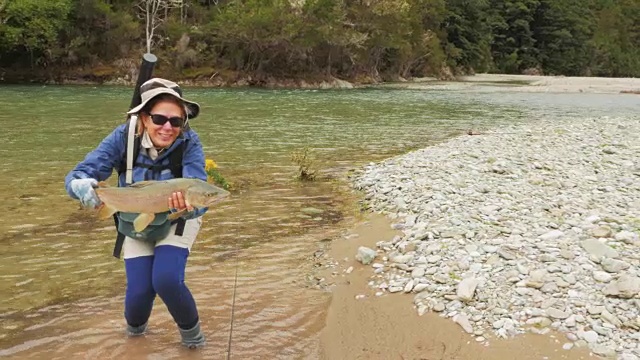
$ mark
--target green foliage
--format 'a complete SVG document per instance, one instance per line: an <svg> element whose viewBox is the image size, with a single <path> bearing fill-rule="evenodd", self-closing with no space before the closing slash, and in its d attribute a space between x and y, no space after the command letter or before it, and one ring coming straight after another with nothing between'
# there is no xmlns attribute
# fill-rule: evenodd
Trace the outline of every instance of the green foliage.
<svg viewBox="0 0 640 360"><path fill-rule="evenodd" d="M491 50L496 70L500 72L513 73L519 73L524 70L538 65L537 56L539 51L535 46L536 41L530 25L533 21L535 12L539 4L539 0L490 0L489 20L493 35Z"/></svg>
<svg viewBox="0 0 640 360"><path fill-rule="evenodd" d="M592 69L593 74L599 76L617 76L636 77L640 76L640 30L640 2L633 0L601 0L594 6L596 15L596 26L592 42L594 50L594 59Z"/></svg>
<svg viewBox="0 0 640 360"><path fill-rule="evenodd" d="M491 50L490 46L491 38L491 34L487 18L489 7L489 3L485 0L477 0L473 1L461 0L447 0L447 16L443 24L447 34L447 40L449 44L447 51L450 64L454 67L461 67L467 71L476 71L484 72L488 70L491 60Z"/></svg>
<svg viewBox="0 0 640 360"><path fill-rule="evenodd" d="M562 1L546 0L541 0L533 22L533 28L536 35L537 47L540 53L539 60L542 67L550 74L579 75L586 75L591 58L591 47L589 43L593 33L594 23L592 11L586 6L584 0L566 0Z"/></svg>
<svg viewBox="0 0 640 360"><path fill-rule="evenodd" d="M291 160L298 166L298 170L296 175L296 179L303 181L311 181L315 180L317 170L315 168L315 162L312 158L309 148L306 147L302 149L294 151L291 155Z"/></svg>
<svg viewBox="0 0 640 360"><path fill-rule="evenodd" d="M224 177L220 172L218 169L208 169L207 172L209 179L215 184L226 190L227 190L231 189L231 185Z"/></svg>
<svg viewBox="0 0 640 360"><path fill-rule="evenodd" d="M205 170L207 174L208 180L212 182L216 185L221 187L226 190L229 190L233 188L233 185L227 181L220 171L217 165L213 159L206 159L205 166Z"/></svg>
<svg viewBox="0 0 640 360"><path fill-rule="evenodd" d="M38 65L46 65L47 56L50 49L55 46L58 35L68 25L67 20L72 7L71 0L50 0L46 1L36 0L2 0L0 15L0 50L2 55L13 54L19 54L25 50L29 55L31 66Z"/></svg>
<svg viewBox="0 0 640 360"><path fill-rule="evenodd" d="M640 2L636 0L204 0L183 0L183 6L167 9L165 21L156 29L158 43L153 51L162 59L158 71L178 77L209 77L216 73L250 75L257 86L267 77L336 77L374 81L436 75L447 65L456 73L490 72L520 73L533 67L551 75L640 76ZM145 49L144 24L134 3L124 0L0 0L0 66L16 71L57 67L63 72L79 68L91 69L84 73L101 74L105 77L127 73Z"/></svg>

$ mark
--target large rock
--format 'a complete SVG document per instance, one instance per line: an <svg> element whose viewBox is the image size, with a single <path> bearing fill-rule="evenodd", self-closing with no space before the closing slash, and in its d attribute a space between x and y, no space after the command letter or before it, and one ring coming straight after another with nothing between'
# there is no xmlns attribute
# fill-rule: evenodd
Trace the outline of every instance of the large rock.
<svg viewBox="0 0 640 360"><path fill-rule="evenodd" d="M596 239L592 238L593 239L588 239L584 241L580 244L582 248L590 254L599 257L617 258L619 255L617 251L600 241Z"/></svg>
<svg viewBox="0 0 640 360"><path fill-rule="evenodd" d="M459 282L457 289L456 294L460 300L465 301L472 301L476 288L479 283L478 279L472 278L466 278Z"/></svg>
<svg viewBox="0 0 640 360"><path fill-rule="evenodd" d="M372 249L362 246L358 248L358 250L355 259L365 265L369 264L373 261L376 256L376 251Z"/></svg>
<svg viewBox="0 0 640 360"><path fill-rule="evenodd" d="M631 245L637 244L640 242L639 237L635 232L627 231L620 231L615 235L615 239L618 241L622 241L628 244L633 244Z"/></svg>
<svg viewBox="0 0 640 360"><path fill-rule="evenodd" d="M630 264L626 262L619 260L606 258L602 260L600 264L605 271L612 273L617 273L626 269L629 268Z"/></svg>
<svg viewBox="0 0 640 360"><path fill-rule="evenodd" d="M625 274L621 275L619 279L613 282L608 285L603 289L603 293L608 296L624 298L632 298L640 293L640 278Z"/></svg>

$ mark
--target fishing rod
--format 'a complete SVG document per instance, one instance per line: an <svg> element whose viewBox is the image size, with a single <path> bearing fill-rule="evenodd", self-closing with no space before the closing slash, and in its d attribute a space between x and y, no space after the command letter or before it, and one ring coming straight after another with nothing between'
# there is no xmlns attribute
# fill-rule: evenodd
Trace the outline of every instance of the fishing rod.
<svg viewBox="0 0 640 360"><path fill-rule="evenodd" d="M234 314L236 294L238 275L238 240L236 239L234 240L235 250L235 273L233 290L231 312L230 325L227 354L227 360L229 360L231 356L232 332L233 332Z"/></svg>
<svg viewBox="0 0 640 360"><path fill-rule="evenodd" d="M143 56L141 65L140 66L137 80L135 85L133 94L129 110L141 104L140 88L143 83L151 79L154 68L157 61L157 57L150 53L145 53Z"/></svg>

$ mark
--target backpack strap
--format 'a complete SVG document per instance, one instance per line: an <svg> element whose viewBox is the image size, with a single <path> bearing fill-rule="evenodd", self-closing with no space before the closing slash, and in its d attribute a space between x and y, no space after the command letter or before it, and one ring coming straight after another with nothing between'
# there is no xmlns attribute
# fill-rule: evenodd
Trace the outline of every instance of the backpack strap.
<svg viewBox="0 0 640 360"><path fill-rule="evenodd" d="M113 256L119 259L122 249L124 242L126 236L122 233L118 231L117 232L118 226L118 221L117 214L114 214L114 218L117 234L115 243L113 251Z"/></svg>
<svg viewBox="0 0 640 360"><path fill-rule="evenodd" d="M118 169L118 176L125 172L125 182L128 186L133 183L132 175L133 173L133 167L139 153L141 144L141 137L136 135L138 116L133 114L129 119L125 128L126 139L125 148L125 154Z"/></svg>
<svg viewBox="0 0 640 360"><path fill-rule="evenodd" d="M183 178L183 165L182 167L183 160L184 150L186 146L186 140L185 140L169 154L169 166L171 171L174 178Z"/></svg>
<svg viewBox="0 0 640 360"><path fill-rule="evenodd" d="M132 176L134 163L138 156L141 144L141 137L136 135L138 117L134 114L129 118L125 127L126 140L125 145L125 152L124 157L121 161L117 171L119 176L123 173L125 173L125 183L128 185L133 182ZM113 256L120 259L120 256L125 238L125 235L117 231L119 223L118 217L116 212L113 216L117 234L113 252Z"/></svg>
<svg viewBox="0 0 640 360"><path fill-rule="evenodd" d="M133 164L137 157L134 153L139 149L139 146L136 146L135 142L137 126L137 115L132 115L129 121L129 127L127 133L127 140L126 163L126 169L125 180L126 184L133 184Z"/></svg>

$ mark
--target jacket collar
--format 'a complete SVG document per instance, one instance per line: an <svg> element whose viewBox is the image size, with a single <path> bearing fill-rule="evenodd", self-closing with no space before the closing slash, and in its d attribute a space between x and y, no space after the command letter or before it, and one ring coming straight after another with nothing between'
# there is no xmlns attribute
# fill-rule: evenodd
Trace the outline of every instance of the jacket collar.
<svg viewBox="0 0 640 360"><path fill-rule="evenodd" d="M188 131L181 132L174 142L168 148L164 148L158 151L153 144L146 130L143 133L140 144L142 149L146 151L147 156L153 160L159 160L163 158L172 151L184 141L190 138Z"/></svg>

